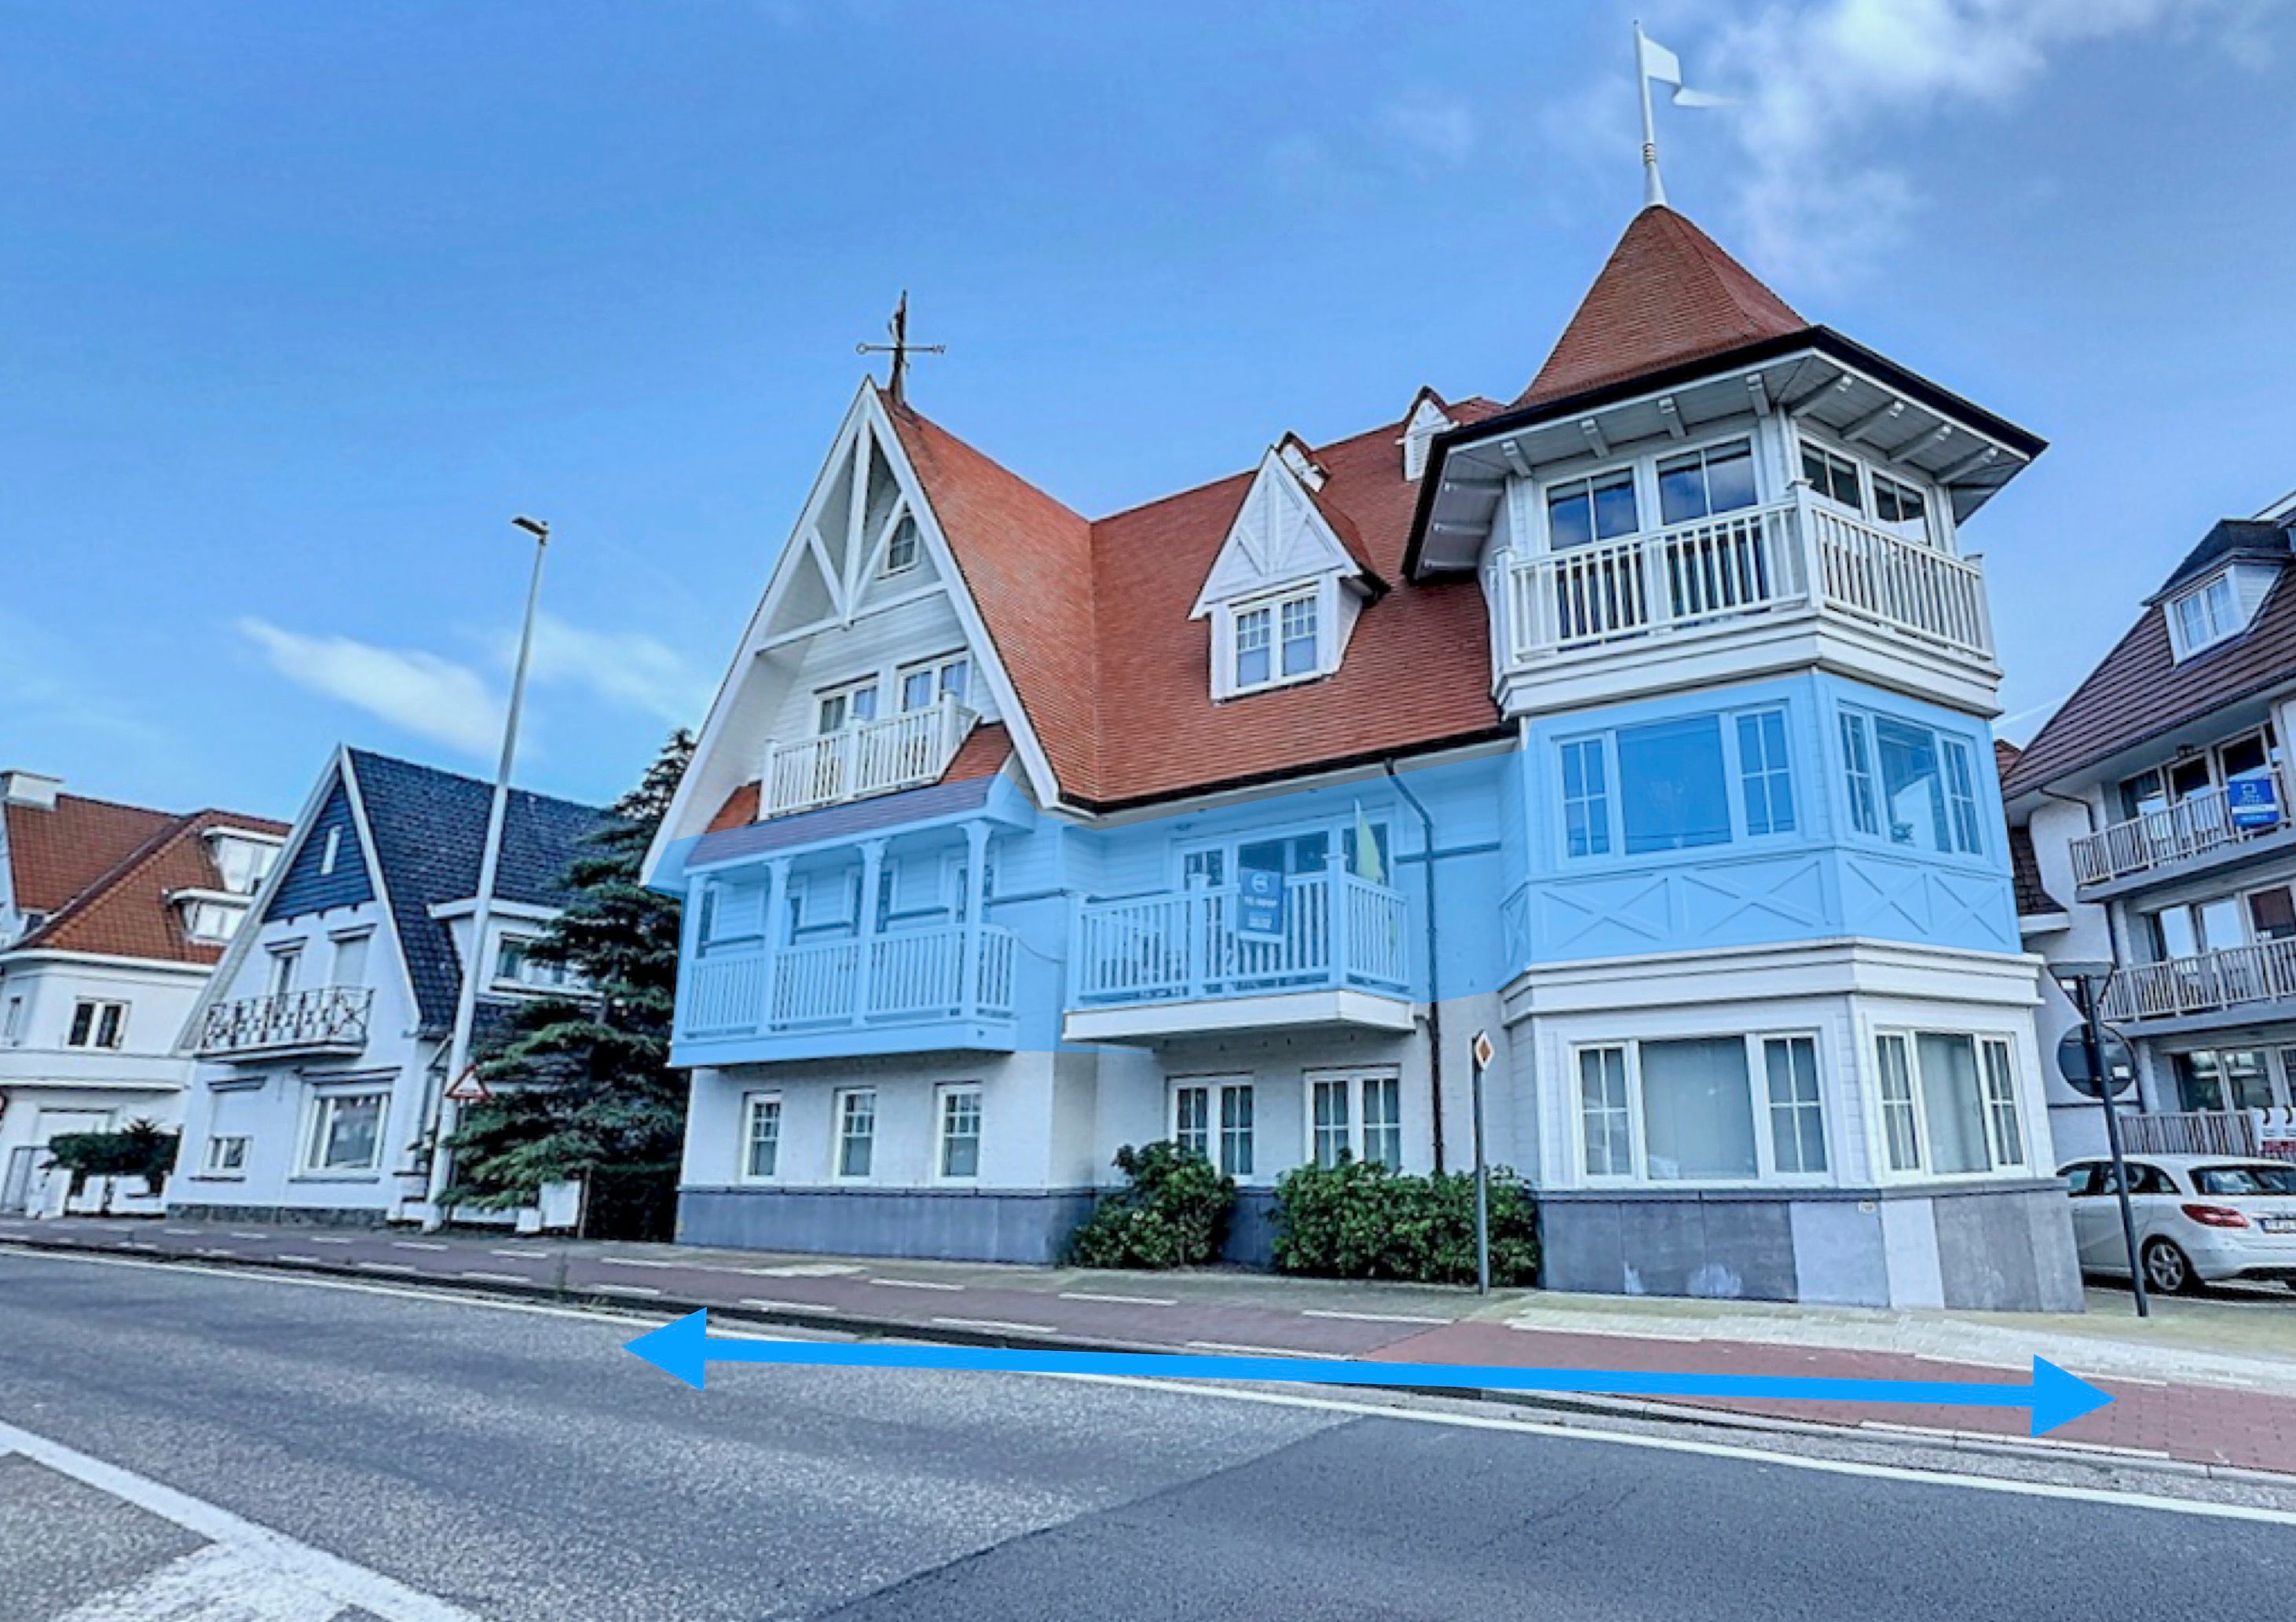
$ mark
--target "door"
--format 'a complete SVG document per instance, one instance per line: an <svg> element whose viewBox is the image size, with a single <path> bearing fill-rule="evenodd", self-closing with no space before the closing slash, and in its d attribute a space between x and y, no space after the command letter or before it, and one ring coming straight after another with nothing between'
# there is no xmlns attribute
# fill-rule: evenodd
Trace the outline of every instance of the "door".
<svg viewBox="0 0 2296 1622"><path fill-rule="evenodd" d="M26 1215L36 1167L43 1151L37 1145L21 1145L12 1150L4 1176L0 1181L0 1214Z"/></svg>

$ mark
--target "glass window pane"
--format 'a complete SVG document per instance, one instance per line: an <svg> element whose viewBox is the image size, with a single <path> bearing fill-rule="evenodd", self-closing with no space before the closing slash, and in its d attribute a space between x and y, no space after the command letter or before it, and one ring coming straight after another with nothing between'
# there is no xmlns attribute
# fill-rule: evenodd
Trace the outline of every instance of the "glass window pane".
<svg viewBox="0 0 2296 1622"><path fill-rule="evenodd" d="M1946 853L1953 849L1947 820L1945 791L1936 734L1928 729L1890 717L1875 717L1873 723L1888 820L1888 837L1896 844Z"/></svg>
<svg viewBox="0 0 2296 1622"><path fill-rule="evenodd" d="M1639 528L1632 473L1624 471L1597 479L1592 487L1595 533L1597 539L1610 539L1632 535Z"/></svg>
<svg viewBox="0 0 2296 1622"><path fill-rule="evenodd" d="M1270 643L1272 632L1270 610L1264 608L1245 611L1236 616L1236 681L1239 686L1260 685L1271 679L1272 668Z"/></svg>
<svg viewBox="0 0 2296 1622"><path fill-rule="evenodd" d="M1705 469L1701 456L1694 455L1662 461L1657 465L1661 523L1669 526L1705 517L1710 511Z"/></svg>
<svg viewBox="0 0 2296 1622"><path fill-rule="evenodd" d="M1719 717L1705 716L1620 730L1616 738L1626 852L1630 855L1727 843L1732 835Z"/></svg>
<svg viewBox="0 0 2296 1622"><path fill-rule="evenodd" d="M1233 1085L1221 1088L1221 1171L1231 1176L1250 1176L1253 1171L1253 1089L1248 1085Z"/></svg>
<svg viewBox="0 0 2296 1622"><path fill-rule="evenodd" d="M1548 496L1549 545L1553 550L1562 550L1588 544L1594 537L1592 504L1584 481L1550 490Z"/></svg>
<svg viewBox="0 0 2296 1622"><path fill-rule="evenodd" d="M1316 602L1313 597L1306 597L1284 602L1281 608L1282 667L1285 676L1312 672L1316 667L1317 633Z"/></svg>
<svg viewBox="0 0 2296 1622"><path fill-rule="evenodd" d="M1899 1171L1917 1170L1920 1165L1921 1139L1906 1038L1886 1034L1877 1039L1877 1088L1881 1101L1890 1168Z"/></svg>
<svg viewBox="0 0 2296 1622"><path fill-rule="evenodd" d="M978 1174L980 1118L980 1093L971 1089L959 1089L943 1094L941 1176L953 1178L971 1178Z"/></svg>
<svg viewBox="0 0 2296 1622"><path fill-rule="evenodd" d="M1366 1077L1362 1085L1362 1102L1364 1159L1368 1162L1400 1168L1403 1161L1399 1077Z"/></svg>
<svg viewBox="0 0 2296 1622"><path fill-rule="evenodd" d="M747 1174L753 1177L770 1177L776 1171L781 1106L779 1099L752 1099L750 1108L748 1141Z"/></svg>
<svg viewBox="0 0 2296 1622"><path fill-rule="evenodd" d="M1710 512L1722 512L1753 505L1757 498L1751 443L1741 442L1708 453L1706 460L1707 503Z"/></svg>
<svg viewBox="0 0 2296 1622"><path fill-rule="evenodd" d="M1609 808L1604 746L1601 738L1570 741L1562 746L1566 851L1572 857L1608 853L1610 847Z"/></svg>
<svg viewBox="0 0 2296 1622"><path fill-rule="evenodd" d="M1179 1088L1175 1094L1175 1143L1179 1149L1209 1159L1210 1152L1209 1125L1209 1089L1201 1085Z"/></svg>
<svg viewBox="0 0 2296 1622"><path fill-rule="evenodd" d="M1587 1167L1589 1176L1627 1176L1632 1173L1631 1134L1624 1049L1616 1046L1582 1050L1579 1053L1580 1096Z"/></svg>
<svg viewBox="0 0 2296 1622"><path fill-rule="evenodd" d="M1741 1038L1728 1037L1642 1043L1640 1050L1644 1136L1648 1173L1651 1179L1751 1178L1758 1168L1745 1045Z"/></svg>
<svg viewBox="0 0 2296 1622"><path fill-rule="evenodd" d="M1344 1079L1318 1081L1313 1084L1312 1093L1314 1164L1326 1169L1337 1166L1349 1150L1349 1085Z"/></svg>
<svg viewBox="0 0 2296 1622"><path fill-rule="evenodd" d="M1966 1036L1920 1032L1915 1040L1924 1125L1930 1139L1931 1169L1940 1174L1984 1171L1989 1168L1974 1041Z"/></svg>
<svg viewBox="0 0 2296 1622"><path fill-rule="evenodd" d="M1843 749L1846 777L1852 822L1858 831L1870 835L1880 834L1878 787L1874 777L1870 746L1866 718L1860 716L1845 712L1839 719Z"/></svg>
<svg viewBox="0 0 2296 1622"><path fill-rule="evenodd" d="M1774 1166L1780 1173L1816 1173L1826 1169L1822 1099L1820 1095L1814 1040L1808 1037L1767 1039L1763 1045L1769 1104Z"/></svg>
<svg viewBox="0 0 2296 1622"><path fill-rule="evenodd" d="M1758 836L1792 831L1795 824L1791 774L1787 758L1784 718L1783 712L1770 711L1738 718L1737 733L1743 810L1749 835Z"/></svg>
<svg viewBox="0 0 2296 1622"><path fill-rule="evenodd" d="M1995 1166L2021 1166L2027 1163L2009 1047L2005 1042L1989 1040L1983 1044L1986 1103Z"/></svg>
<svg viewBox="0 0 2296 1622"><path fill-rule="evenodd" d="M1983 849L1982 822L1976 796L1974 774L1968 746L1956 739L1940 740L1954 848L1964 854L1978 854Z"/></svg>

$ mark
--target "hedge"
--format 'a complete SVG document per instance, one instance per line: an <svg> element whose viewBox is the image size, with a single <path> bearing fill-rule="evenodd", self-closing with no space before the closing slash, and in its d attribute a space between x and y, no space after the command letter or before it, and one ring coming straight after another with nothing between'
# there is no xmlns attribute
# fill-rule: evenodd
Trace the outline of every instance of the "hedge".
<svg viewBox="0 0 2296 1622"><path fill-rule="evenodd" d="M1285 1175L1276 1184L1275 1260L1280 1271L1322 1276L1458 1284L1476 1282L1472 1174L1404 1175L1382 1164L1357 1161L1345 1156L1332 1167L1304 1167ZM1529 1187L1510 1171L1497 1167L1489 1173L1488 1208L1491 1281L1496 1285L1530 1285L1537 1282L1539 1261L1536 1198Z"/></svg>

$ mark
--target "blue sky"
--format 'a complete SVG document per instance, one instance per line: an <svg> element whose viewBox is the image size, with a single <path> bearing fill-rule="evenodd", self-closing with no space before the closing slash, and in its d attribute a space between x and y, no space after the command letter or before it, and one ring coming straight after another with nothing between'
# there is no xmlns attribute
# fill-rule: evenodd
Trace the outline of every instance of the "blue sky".
<svg viewBox="0 0 2296 1622"><path fill-rule="evenodd" d="M575 797L612 796L675 720L698 720L892 301L910 287L919 335L951 348L920 363L914 397L938 419L1089 513L1247 467L1284 430L1327 438L1398 416L1415 387L1511 396L1533 372L1639 199L1629 12L1735 107L1660 112L1671 198L1800 308L2047 436L2054 448L1965 534L1990 570L2013 736L2030 732L2207 525L2296 487L2296 340L2286 292L2296 252L2290 11L2267 0L1788 0L1759 8L1679 0L1631 5L659 4L0 4L0 762L57 772L86 793L290 813L339 739L484 773L527 561L505 520L532 511L556 527L524 782Z"/></svg>

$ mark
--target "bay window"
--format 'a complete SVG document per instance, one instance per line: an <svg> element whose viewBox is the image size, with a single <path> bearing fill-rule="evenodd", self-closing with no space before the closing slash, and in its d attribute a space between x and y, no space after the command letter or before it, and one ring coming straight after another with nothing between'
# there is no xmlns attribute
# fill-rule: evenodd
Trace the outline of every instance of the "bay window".
<svg viewBox="0 0 2296 1622"><path fill-rule="evenodd" d="M1585 1171L1591 1179L1738 1183L1821 1176L1830 1167L1816 1037L1791 1033L1635 1040L1581 1046L1574 1053Z"/></svg>
<svg viewBox="0 0 2296 1622"><path fill-rule="evenodd" d="M1774 708L1733 715L1706 714L1625 727L1593 737L1563 740L1558 744L1563 855L1567 860L1620 852L1631 856L1702 848L1792 832L1797 824L1785 711Z"/></svg>
<svg viewBox="0 0 2296 1622"><path fill-rule="evenodd" d="M1980 855L1984 849L1983 813L1978 793L1977 769L1969 741L1918 723L1893 717L1846 709L1841 714L1846 787L1852 827L1860 833L1884 838L1894 845L1946 854Z"/></svg>
<svg viewBox="0 0 2296 1622"><path fill-rule="evenodd" d="M1755 504L1757 497L1751 443L1742 439L1660 459L1656 469L1661 524L1669 527Z"/></svg>
<svg viewBox="0 0 2296 1622"><path fill-rule="evenodd" d="M1886 1164L1891 1172L1948 1176L1983 1174L2025 1167L2028 1160L2010 1044L2006 1038L1930 1031L1884 1031L1876 1036L1877 1083Z"/></svg>

